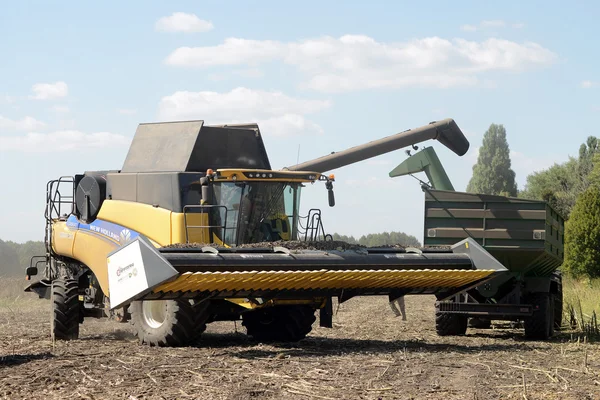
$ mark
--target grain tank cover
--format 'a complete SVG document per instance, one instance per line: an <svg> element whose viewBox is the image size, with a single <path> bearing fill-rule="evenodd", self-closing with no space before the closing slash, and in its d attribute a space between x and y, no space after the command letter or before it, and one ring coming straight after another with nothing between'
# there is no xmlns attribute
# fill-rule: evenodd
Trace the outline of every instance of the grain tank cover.
<svg viewBox="0 0 600 400"><path fill-rule="evenodd" d="M257 124L226 126L206 126L202 120L190 121L139 124L122 169L121 173L160 172L204 172L208 169L238 168L271 169L267 154Z"/></svg>

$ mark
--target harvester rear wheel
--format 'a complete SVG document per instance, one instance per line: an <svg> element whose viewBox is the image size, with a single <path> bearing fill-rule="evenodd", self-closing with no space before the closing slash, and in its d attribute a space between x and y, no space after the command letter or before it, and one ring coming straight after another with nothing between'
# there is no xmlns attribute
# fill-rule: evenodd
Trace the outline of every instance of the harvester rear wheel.
<svg viewBox="0 0 600 400"><path fill-rule="evenodd" d="M262 342L296 342L305 338L312 329L312 325L316 321L315 310L313 307L305 305L291 305L287 306L276 306L250 311L242 315L243 320L242 325L247 329L247 334L256 340Z"/></svg>
<svg viewBox="0 0 600 400"><path fill-rule="evenodd" d="M195 307L187 300L158 300L134 301L130 306L131 319L130 321L141 344L146 344L151 346L170 347L184 346L195 340L205 330L208 317L207 306L203 304Z"/></svg>
<svg viewBox="0 0 600 400"><path fill-rule="evenodd" d="M468 318L466 315L450 313L444 313L439 311L439 306L436 305L436 312L435 317L436 331L439 336L445 336L464 335L466 332L468 324Z"/></svg>
<svg viewBox="0 0 600 400"><path fill-rule="evenodd" d="M554 314L553 312L554 306L549 293L531 293L524 302L534 305L534 311L531 317L526 318L524 321L525 337L529 339L545 340L552 336L554 332Z"/></svg>
<svg viewBox="0 0 600 400"><path fill-rule="evenodd" d="M69 279L57 279L52 281L51 290L52 307L51 326L51 340L74 340L78 338L79 334L79 325L81 317L78 288L78 281Z"/></svg>

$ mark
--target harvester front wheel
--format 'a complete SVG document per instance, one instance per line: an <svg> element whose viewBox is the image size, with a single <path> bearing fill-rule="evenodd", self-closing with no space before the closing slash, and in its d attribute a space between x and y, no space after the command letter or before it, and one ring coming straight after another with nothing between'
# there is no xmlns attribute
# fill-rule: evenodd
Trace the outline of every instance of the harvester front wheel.
<svg viewBox="0 0 600 400"><path fill-rule="evenodd" d="M315 310L313 307L305 305L291 305L287 306L279 306L269 307L248 312L242 315L243 320L242 324L246 329L249 336L260 342L296 342L305 338L312 329L312 325L316 321Z"/></svg>
<svg viewBox="0 0 600 400"><path fill-rule="evenodd" d="M436 331L439 336L446 336L463 335L466 333L468 324L468 317L462 314L448 313L443 312L439 311L439 306L436 305L436 312L435 317Z"/></svg>
<svg viewBox="0 0 600 400"><path fill-rule="evenodd" d="M158 300L134 301L130 306L131 319L130 321L141 344L146 344L152 346L171 347L184 346L195 340L205 330L208 314L204 305L195 308L188 300Z"/></svg>
<svg viewBox="0 0 600 400"><path fill-rule="evenodd" d="M51 290L52 307L51 326L51 340L74 340L78 338L79 334L79 325L81 317L78 288L78 281L69 279L57 279L52 281Z"/></svg>

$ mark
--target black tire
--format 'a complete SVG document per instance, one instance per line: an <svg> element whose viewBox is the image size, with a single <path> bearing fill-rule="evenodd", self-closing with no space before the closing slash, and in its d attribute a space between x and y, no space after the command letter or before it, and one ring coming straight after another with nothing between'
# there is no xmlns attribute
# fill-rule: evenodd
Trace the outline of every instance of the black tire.
<svg viewBox="0 0 600 400"><path fill-rule="evenodd" d="M551 301L551 297L549 293L532 293L525 298L525 302L533 305L534 311L531 317L525 318L524 322L525 336L527 339L540 340L545 340L551 337L554 332L554 315L553 311L554 307L554 303Z"/></svg>
<svg viewBox="0 0 600 400"><path fill-rule="evenodd" d="M562 278L559 274L559 283L557 289L557 293L554 293L552 297L554 312L554 318L553 316L554 324L554 330L560 330L562 326L563 318L563 297L562 282Z"/></svg>
<svg viewBox="0 0 600 400"><path fill-rule="evenodd" d="M436 326L436 331L439 336L448 336L463 335L466 333L468 322L468 318L466 315L450 313L446 313L440 312L438 306L436 306L435 322Z"/></svg>
<svg viewBox="0 0 600 400"><path fill-rule="evenodd" d="M490 319L482 318L470 318L469 322L469 326L476 329L491 329L491 321Z"/></svg>
<svg viewBox="0 0 600 400"><path fill-rule="evenodd" d="M266 343L271 342L296 342L305 338L312 329L312 325L316 321L315 310L313 307L305 305L292 305L288 306L276 306L250 311L242 314L242 325L247 329L247 334L257 341Z"/></svg>
<svg viewBox="0 0 600 400"><path fill-rule="evenodd" d="M132 325L140 343L152 346L169 347L185 346L196 340L206 328L206 322L208 318L207 307L208 303L206 302L194 307L189 301L185 300L160 300L134 301L129 307Z"/></svg>
<svg viewBox="0 0 600 400"><path fill-rule="evenodd" d="M78 283L76 280L64 279L57 279L52 281L51 290L51 305L52 309L51 324L51 340L73 340L78 339L79 333L79 326L81 319L81 315L78 288Z"/></svg>

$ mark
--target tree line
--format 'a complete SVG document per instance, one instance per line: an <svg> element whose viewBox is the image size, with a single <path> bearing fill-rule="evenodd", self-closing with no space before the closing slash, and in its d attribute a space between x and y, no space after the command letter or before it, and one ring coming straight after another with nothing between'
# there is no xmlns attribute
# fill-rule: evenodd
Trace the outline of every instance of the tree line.
<svg viewBox="0 0 600 400"><path fill-rule="evenodd" d="M342 235L335 233L332 235L334 240L342 241L353 244L357 244L370 247L393 245L399 244L403 246L407 246L420 247L421 245L419 241L415 236L409 235L403 232L391 231L393 232L387 232L363 235L357 239L353 236Z"/></svg>
<svg viewBox="0 0 600 400"><path fill-rule="evenodd" d="M500 124L492 124L485 133L476 164L473 167L473 174L467 186L467 192L518 197L548 202L565 220L565 256L561 269L572 276L595 278L600 277L600 143L596 137L590 135L580 147L578 157L570 157L566 162L554 164L549 168L535 172L527 176L525 186L522 190L518 190L511 164L509 147L504 126Z"/></svg>
<svg viewBox="0 0 600 400"><path fill-rule="evenodd" d="M10 241L4 241L0 240L0 277L24 276L25 268L29 266L29 263L32 256L41 255L45 255L45 247L42 241L30 241L23 243L17 243Z"/></svg>

